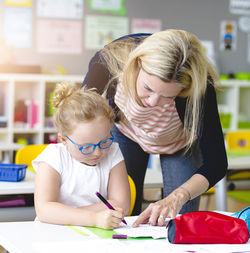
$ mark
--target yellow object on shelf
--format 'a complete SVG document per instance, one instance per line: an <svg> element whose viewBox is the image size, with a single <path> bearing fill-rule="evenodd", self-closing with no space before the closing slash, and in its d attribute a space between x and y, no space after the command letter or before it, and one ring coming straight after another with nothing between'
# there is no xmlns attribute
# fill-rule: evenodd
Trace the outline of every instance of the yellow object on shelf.
<svg viewBox="0 0 250 253"><path fill-rule="evenodd" d="M228 150L237 150L237 152L248 150L250 151L250 131L231 131L233 132L228 132L226 135L226 141Z"/></svg>
<svg viewBox="0 0 250 253"><path fill-rule="evenodd" d="M58 65L55 66L57 70L58 70L60 74L65 75L67 74L67 72L62 66L58 64Z"/></svg>

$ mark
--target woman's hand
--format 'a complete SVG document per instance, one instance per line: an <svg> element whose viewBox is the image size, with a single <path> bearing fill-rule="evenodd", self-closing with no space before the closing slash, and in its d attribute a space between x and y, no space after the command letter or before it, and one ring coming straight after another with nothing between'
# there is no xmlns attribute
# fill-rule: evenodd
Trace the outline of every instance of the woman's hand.
<svg viewBox="0 0 250 253"><path fill-rule="evenodd" d="M165 198L154 203L152 203L141 213L135 222L134 221L133 227L137 227L141 224L149 223L152 225L158 225L162 226L165 225L165 219L167 218L171 218L171 219L175 218L185 203L190 200L190 195L188 191L182 187L179 187L169 195Z"/></svg>
<svg viewBox="0 0 250 253"><path fill-rule="evenodd" d="M119 227L120 224L124 216L123 214L123 210L120 208L116 208L116 210L112 210L108 209L100 211L96 213L96 222L95 226L100 228L107 229L113 229Z"/></svg>

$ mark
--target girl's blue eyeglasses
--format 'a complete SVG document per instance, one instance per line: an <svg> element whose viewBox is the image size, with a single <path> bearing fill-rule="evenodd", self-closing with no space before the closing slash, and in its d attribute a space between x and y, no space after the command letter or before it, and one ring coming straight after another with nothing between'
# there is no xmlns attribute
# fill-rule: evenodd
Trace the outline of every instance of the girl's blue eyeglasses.
<svg viewBox="0 0 250 253"><path fill-rule="evenodd" d="M90 144L80 147L72 140L67 136L65 137L83 154L83 155L87 155L93 153L95 150L97 146L101 149L105 149L109 148L112 144L114 140L114 138L111 133L111 136L113 137L105 139L101 141L97 144Z"/></svg>

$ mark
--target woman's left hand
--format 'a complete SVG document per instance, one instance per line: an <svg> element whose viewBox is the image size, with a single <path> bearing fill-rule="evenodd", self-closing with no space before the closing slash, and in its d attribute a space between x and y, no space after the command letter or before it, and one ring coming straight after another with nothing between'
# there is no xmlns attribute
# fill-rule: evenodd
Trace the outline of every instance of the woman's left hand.
<svg viewBox="0 0 250 253"><path fill-rule="evenodd" d="M139 216L135 222L134 221L133 227L137 227L141 224L149 223L152 225L157 225L161 226L165 225L165 220L166 218L170 218L172 219L176 217L176 216L179 212L184 204L190 199L190 195L183 188L179 187L169 195L165 198L154 203L151 203Z"/></svg>

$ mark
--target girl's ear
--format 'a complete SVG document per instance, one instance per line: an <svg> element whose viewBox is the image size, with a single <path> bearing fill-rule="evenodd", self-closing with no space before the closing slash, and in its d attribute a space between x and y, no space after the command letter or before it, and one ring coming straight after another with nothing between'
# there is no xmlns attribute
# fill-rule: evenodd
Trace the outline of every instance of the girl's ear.
<svg viewBox="0 0 250 253"><path fill-rule="evenodd" d="M62 143L65 145L66 144L66 140L67 140L65 136L64 136L60 133L58 133L58 138L61 142Z"/></svg>

